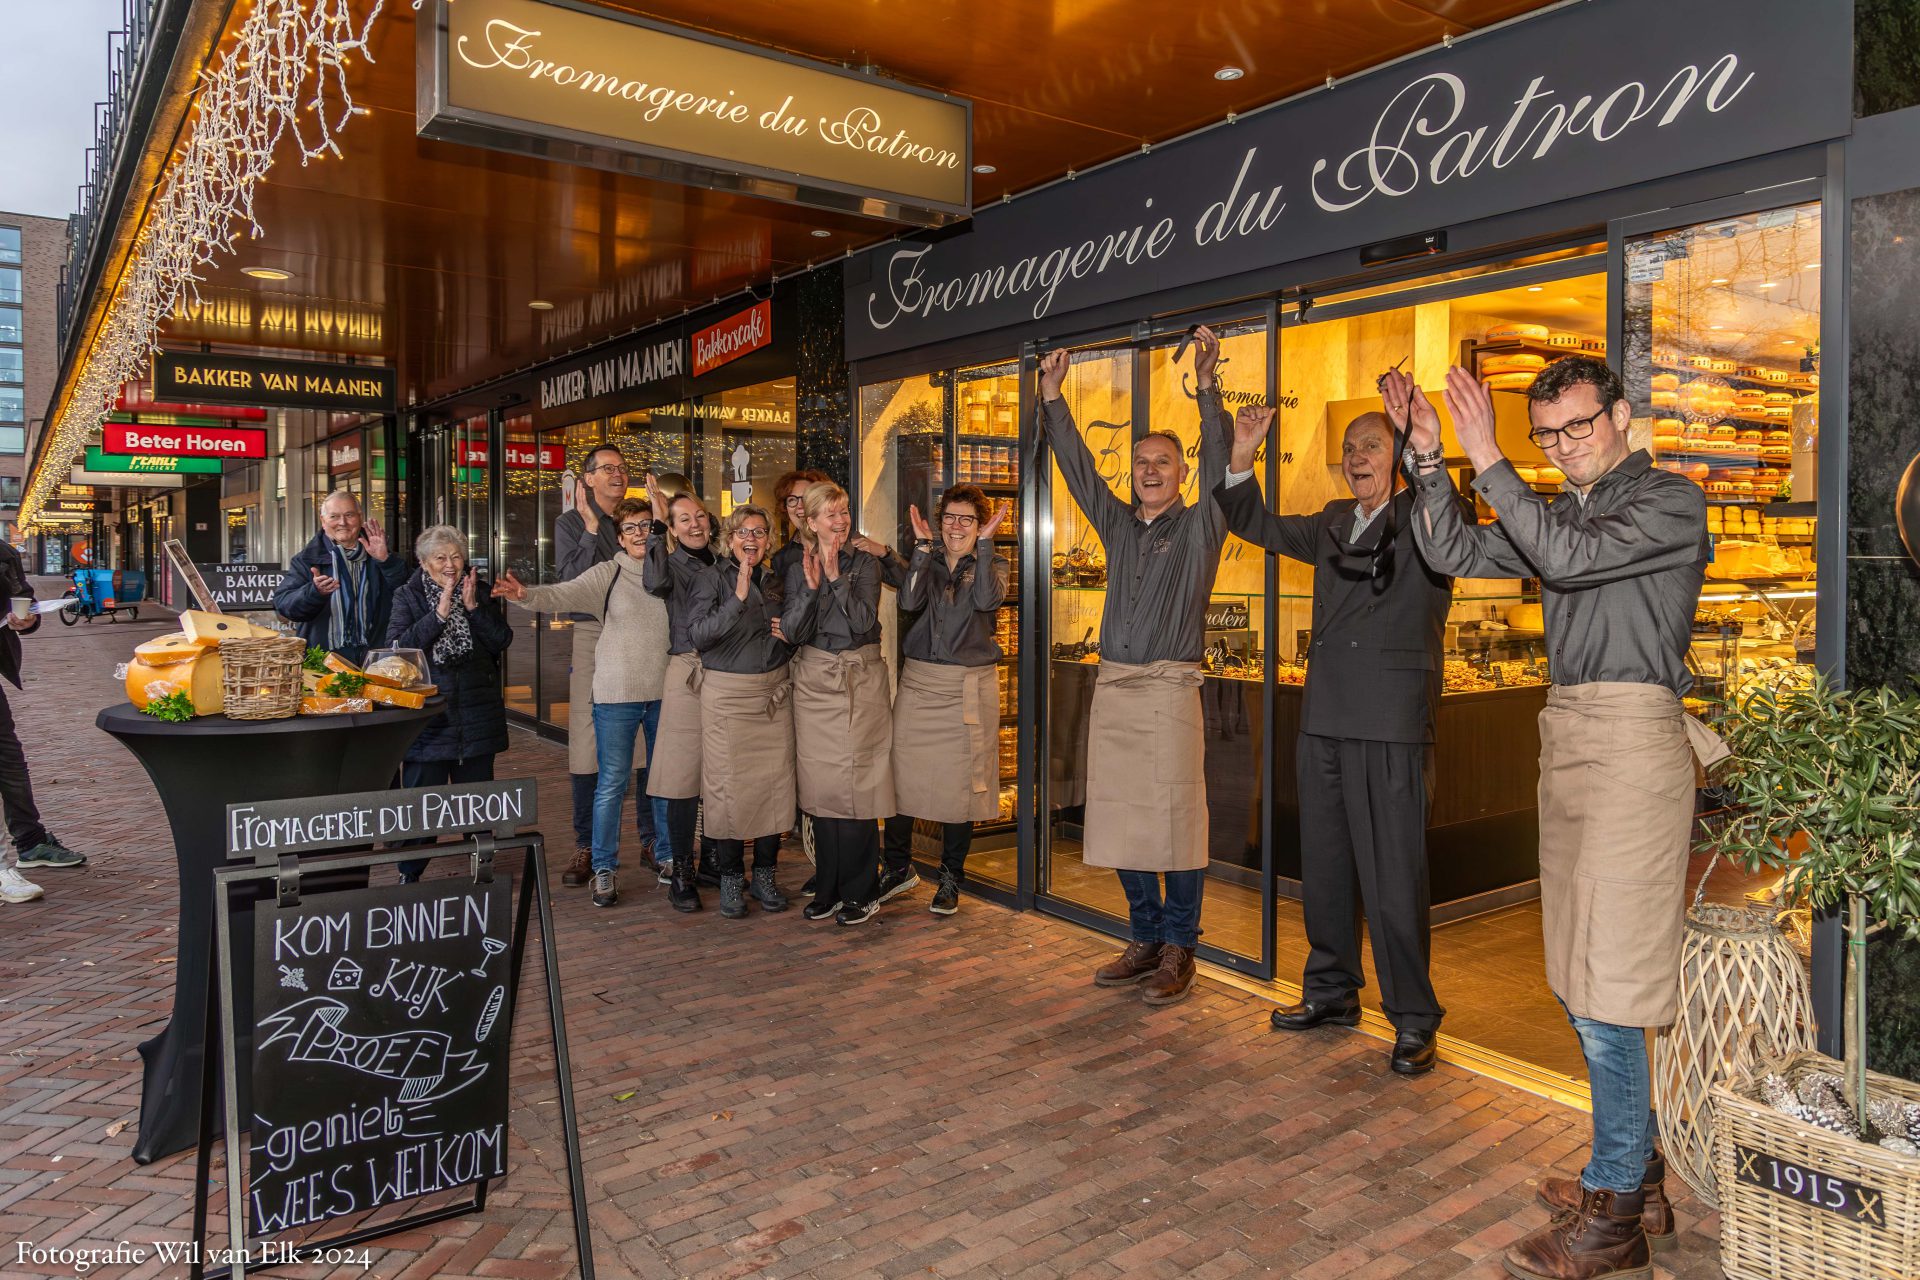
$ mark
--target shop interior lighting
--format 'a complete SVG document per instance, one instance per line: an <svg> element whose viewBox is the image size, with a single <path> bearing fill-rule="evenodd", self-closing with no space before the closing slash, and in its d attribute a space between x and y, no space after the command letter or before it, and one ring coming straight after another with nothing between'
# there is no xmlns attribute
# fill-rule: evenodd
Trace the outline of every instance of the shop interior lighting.
<svg viewBox="0 0 1920 1280"><path fill-rule="evenodd" d="M1526 286L1526 292L1540 292L1543 290L1543 286L1534 285L1536 286Z"/></svg>
<svg viewBox="0 0 1920 1280"><path fill-rule="evenodd" d="M353 102L346 75L356 58L368 58L368 37L386 0L255 0L229 45L200 77L184 143L176 149L128 256L124 274L50 434L20 510L19 528L30 532L102 424L123 384L141 377L158 345L158 330L185 303L202 304L200 284L216 263L233 255L240 241L260 237L254 194L283 147L303 164L343 155L336 139L353 117L368 112Z"/></svg>
<svg viewBox="0 0 1920 1280"><path fill-rule="evenodd" d="M1710 280L1710 284L1717 285L1723 285L1728 283L1728 277L1718 277Z"/></svg>
<svg viewBox="0 0 1920 1280"><path fill-rule="evenodd" d="M1237 66L1228 65L1218 68L1212 75L1218 81L1228 82L1240 80L1245 74L1243 69Z"/></svg>
<svg viewBox="0 0 1920 1280"><path fill-rule="evenodd" d="M543 299L531 299L527 304L529 309L537 311L549 311L553 309L555 305L551 302Z"/></svg>
<svg viewBox="0 0 1920 1280"><path fill-rule="evenodd" d="M810 233L813 237L820 238L827 238L832 234L828 229L820 228L815 228Z"/></svg>
<svg viewBox="0 0 1920 1280"><path fill-rule="evenodd" d="M292 273L282 269L263 266L251 266L242 269L242 274L257 279L271 281L284 281L292 278Z"/></svg>
<svg viewBox="0 0 1920 1280"><path fill-rule="evenodd" d="M1765 281L1758 284L1756 287L1763 290L1777 288L1779 283L1775 281Z"/></svg>
<svg viewBox="0 0 1920 1280"><path fill-rule="evenodd" d="M996 165L981 163L973 165L972 172L978 175L989 175L997 172Z"/></svg>

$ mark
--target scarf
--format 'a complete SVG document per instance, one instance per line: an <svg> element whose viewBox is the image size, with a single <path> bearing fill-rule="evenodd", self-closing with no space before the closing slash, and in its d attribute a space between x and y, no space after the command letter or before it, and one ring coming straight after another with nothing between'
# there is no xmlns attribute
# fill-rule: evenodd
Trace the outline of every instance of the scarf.
<svg viewBox="0 0 1920 1280"><path fill-rule="evenodd" d="M366 648L370 643L367 633L371 591L367 590L366 574L371 558L360 544L344 549L329 540L327 544L331 555L330 573L341 585L331 596L327 647L335 653L350 648Z"/></svg>
<svg viewBox="0 0 1920 1280"><path fill-rule="evenodd" d="M440 636L433 645L429 656L433 667L442 668L458 664L472 652L472 639L468 613L463 603L456 597L446 617ZM440 600L446 589L430 576L422 574L425 595L430 608L437 612Z"/></svg>

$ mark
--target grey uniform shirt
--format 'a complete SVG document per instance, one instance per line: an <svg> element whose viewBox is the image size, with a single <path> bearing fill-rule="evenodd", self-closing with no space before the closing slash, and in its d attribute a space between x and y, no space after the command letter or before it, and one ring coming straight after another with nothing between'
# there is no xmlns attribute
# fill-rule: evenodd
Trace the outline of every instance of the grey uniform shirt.
<svg viewBox="0 0 1920 1280"><path fill-rule="evenodd" d="M693 578L689 589L688 632L706 670L735 674L764 674L786 665L791 658L791 646L771 634L771 622L781 614L782 587L765 565L755 571L745 602L737 596L738 563L730 557L719 557L712 569Z"/></svg>
<svg viewBox="0 0 1920 1280"><path fill-rule="evenodd" d="M962 557L950 571L944 551L935 545L916 547L898 602L902 611L920 611L901 643L902 656L924 662L971 667L994 665L1004 656L995 638L994 614L1006 598L1010 577L1010 561L994 554L992 539L980 539L975 552Z"/></svg>
<svg viewBox="0 0 1920 1280"><path fill-rule="evenodd" d="M1199 501L1190 507L1181 498L1151 522L1141 518L1137 507L1118 498L1104 482L1064 400L1041 401L1040 421L1070 494L1102 539L1109 567L1101 632L1101 659L1136 665L1160 661L1199 662L1203 657L1205 613L1227 532L1225 518L1211 494L1225 474L1231 426L1216 387L1200 393Z"/></svg>
<svg viewBox="0 0 1920 1280"><path fill-rule="evenodd" d="M669 655L692 652L695 648L688 625L692 587L696 577L712 572L714 558L708 548L700 556L685 547L669 548L668 535L650 531L645 549L643 582L648 593L665 600L669 622Z"/></svg>
<svg viewBox="0 0 1920 1280"><path fill-rule="evenodd" d="M1638 449L1591 485L1584 500L1568 491L1546 500L1529 489L1505 459L1475 480L1474 487L1499 514L1495 525L1478 526L1463 516L1451 478L1444 468L1414 479L1423 518L1414 520L1416 542L1433 571L1463 577L1533 577L1541 580L1551 681L1563 685L1608 682L1657 684L1683 695L1693 683L1685 664L1692 621L1710 555L1703 490L1679 476L1652 467L1648 453Z"/></svg>
<svg viewBox="0 0 1920 1280"><path fill-rule="evenodd" d="M586 532L584 520L577 510L569 509L556 518L554 541L556 558L555 569L558 582L572 581L595 565L612 559L622 553L617 530L610 516L603 513L590 491L586 496L598 518L598 532L592 536ZM575 621L595 621L592 615L574 613L563 615Z"/></svg>
<svg viewBox="0 0 1920 1280"><path fill-rule="evenodd" d="M882 572L881 560L867 553L844 546L839 553L839 576L830 582L823 577L817 590L807 584L804 563L793 563L786 571L785 585L786 601L782 618L782 630L792 645L809 645L827 652L844 652L880 642L879 606Z"/></svg>

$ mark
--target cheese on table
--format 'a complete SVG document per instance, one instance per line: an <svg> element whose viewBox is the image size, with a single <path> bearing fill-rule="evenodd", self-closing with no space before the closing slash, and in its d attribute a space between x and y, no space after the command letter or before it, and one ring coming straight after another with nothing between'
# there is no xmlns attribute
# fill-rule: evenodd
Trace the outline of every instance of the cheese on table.
<svg viewBox="0 0 1920 1280"><path fill-rule="evenodd" d="M196 715L216 714L223 710L223 664L217 648L198 645L181 638L169 636L140 645L127 669L125 688L129 700L136 708L144 710L151 700L149 685L166 684L167 688L154 690L155 694L163 694L176 690L186 692Z"/></svg>
<svg viewBox="0 0 1920 1280"><path fill-rule="evenodd" d="M181 621L187 637L205 644L215 644L224 639L273 638L280 633L249 622L235 615L190 610L181 614Z"/></svg>

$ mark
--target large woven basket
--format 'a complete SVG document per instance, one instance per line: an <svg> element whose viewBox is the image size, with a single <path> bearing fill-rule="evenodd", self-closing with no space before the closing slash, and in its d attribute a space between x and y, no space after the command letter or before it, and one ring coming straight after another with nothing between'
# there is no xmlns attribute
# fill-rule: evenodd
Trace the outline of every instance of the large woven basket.
<svg viewBox="0 0 1920 1280"><path fill-rule="evenodd" d="M1662 1148L1669 1165L1707 1204L1719 1203L1712 1153L1711 1088L1727 1079L1739 1058L1741 1029L1756 1026L1765 1031L1772 1043L1790 1051L1811 1048L1811 997L1805 968L1771 909L1753 909L1696 902L1687 917L1683 941L1679 1011L1675 1021L1657 1032L1653 1056L1653 1090Z"/></svg>
<svg viewBox="0 0 1920 1280"><path fill-rule="evenodd" d="M302 661L307 647L301 638L276 637L265 639L235 639L223 641L220 647L223 669L223 711L229 719L258 720L294 717L302 695Z"/></svg>
<svg viewBox="0 0 1920 1280"><path fill-rule="evenodd" d="M1780 1113L1760 1098L1757 1081L1771 1068L1791 1077L1803 1068L1843 1073L1843 1065L1814 1051L1798 1051L1777 1059L1764 1045L1749 1056L1730 1079L1712 1089L1715 1170L1721 1195L1721 1266L1728 1280L1903 1280L1920 1275L1920 1157L1907 1156L1830 1131ZM1868 1092L1920 1103L1920 1085L1870 1071ZM1831 1207L1817 1207L1789 1194L1798 1188Z"/></svg>

